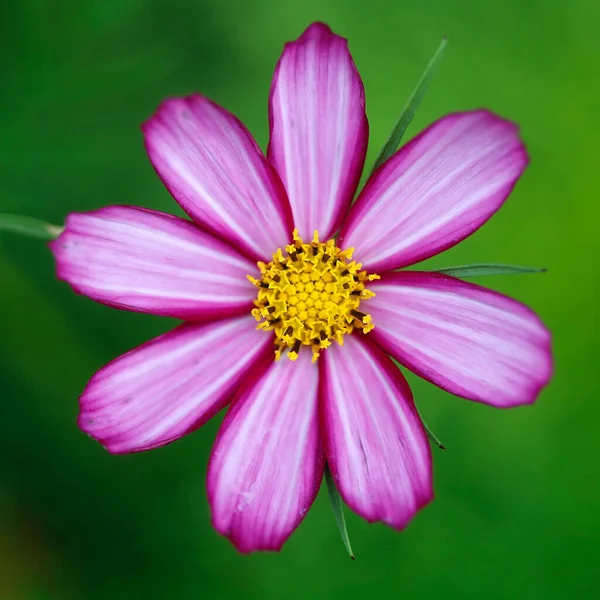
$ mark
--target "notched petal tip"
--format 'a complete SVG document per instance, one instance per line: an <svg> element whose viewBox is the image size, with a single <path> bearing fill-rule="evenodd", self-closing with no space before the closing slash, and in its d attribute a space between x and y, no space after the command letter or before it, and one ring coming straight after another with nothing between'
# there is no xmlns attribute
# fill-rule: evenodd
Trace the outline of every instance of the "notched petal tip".
<svg viewBox="0 0 600 600"><path fill-rule="evenodd" d="M217 525L214 518L211 518L211 524L217 533L229 541L239 553L246 555L257 553L278 553L282 551L283 546L291 536L295 530L290 531L285 537L280 538L276 541L264 543L259 543L249 542L244 535L236 531L221 531Z"/></svg>
<svg viewBox="0 0 600 600"><path fill-rule="evenodd" d="M69 265L70 261L69 256L70 249L80 245L76 238L78 234L72 232L76 229L76 222L81 217L85 218L86 214L95 214L95 211L90 213L69 213L65 220L65 224L59 236L46 243L54 258L55 264L55 274L57 279L70 285L75 293L85 295L71 279Z"/></svg>
<svg viewBox="0 0 600 600"><path fill-rule="evenodd" d="M312 23L306 28L297 41L305 39L333 37L347 41L346 39L333 32L329 25L321 21L317 21Z"/></svg>
<svg viewBox="0 0 600 600"><path fill-rule="evenodd" d="M523 162L523 171L530 161L530 156L523 138L521 134L522 128L518 122L502 116L490 109L484 107L480 107L471 111L466 111L451 113L447 116L455 116L460 117L463 115L479 115L483 121L487 121L489 127L498 126L502 127L507 135L513 135L515 138L515 152L521 155Z"/></svg>
<svg viewBox="0 0 600 600"><path fill-rule="evenodd" d="M163 99L158 105L154 112L139 126L145 134L150 129L163 117L168 117L174 113L178 113L183 118L194 118L192 113L194 103L204 103L214 107L218 110L222 110L217 104L208 98L197 92L193 92L182 96L174 96Z"/></svg>

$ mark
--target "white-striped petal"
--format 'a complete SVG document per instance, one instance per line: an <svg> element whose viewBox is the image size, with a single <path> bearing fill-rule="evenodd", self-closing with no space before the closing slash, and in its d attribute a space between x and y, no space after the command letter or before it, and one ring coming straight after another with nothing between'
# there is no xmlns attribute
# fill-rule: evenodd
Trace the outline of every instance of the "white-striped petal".
<svg viewBox="0 0 600 600"><path fill-rule="evenodd" d="M550 333L533 312L521 303L485 288L440 274L408 272L387 273L380 281L374 282L368 287L377 294L369 302L369 310L376 328L369 334L396 359L419 375L456 395L501 407L507 407L533 402L550 379L552 372Z"/></svg>
<svg viewBox="0 0 600 600"><path fill-rule="evenodd" d="M452 114L439 120L412 140L375 172L353 206L342 228L339 243L344 247L355 247L357 257L369 270L381 272L416 263L453 246L475 231L497 211L506 199L528 163L528 157L515 125L485 110Z"/></svg>
<svg viewBox="0 0 600 600"><path fill-rule="evenodd" d="M319 436L317 417L318 366L311 363L310 352L302 352L295 363L285 358L275 363L270 356L265 363L260 378L258 373L240 392L225 420L214 448L208 472L208 491L214 525L219 532L229 537L240 551L278 550L304 517L316 496L323 474L323 454Z"/></svg>
<svg viewBox="0 0 600 600"><path fill-rule="evenodd" d="M200 229L192 223L176 217L137 207L112 206L89 213L73 213L68 216L65 231L50 245L56 260L58 277L67 282L78 292L102 303L124 309L191 320L222 317L250 310L256 289L246 280L246 275L256 272L256 265L226 244Z"/></svg>
<svg viewBox="0 0 600 600"><path fill-rule="evenodd" d="M293 212L295 225L303 238L311 238L315 229L319 230L322 239L326 239L335 233L352 198L361 175L367 146L368 132L363 85L348 49L346 40L332 33L328 26L315 22L295 41L286 45L273 77L270 99L271 136L267 155L284 182Z"/></svg>
<svg viewBox="0 0 600 600"><path fill-rule="evenodd" d="M433 498L431 455L426 435L414 405L411 392L403 376L386 355L374 344L360 334L346 336L343 348L334 344L324 352L319 360L322 366L322 403L326 457L341 495L349 506L368 521L381 521L398 529L403 528L421 507Z"/></svg>
<svg viewBox="0 0 600 600"><path fill-rule="evenodd" d="M292 227L291 214L285 191L277 174L266 160L249 132L241 122L228 112L205 98L197 94L182 98L171 99L162 103L156 113L143 127L146 146L152 164L175 199L196 222L228 241L255 260L268 260L276 249L290 243Z"/></svg>
<svg viewBox="0 0 600 600"><path fill-rule="evenodd" d="M248 315L205 324L186 324L135 349L112 362L96 373L81 396L78 422L81 429L99 441L112 453L124 453L145 450L166 444L199 427L229 402L230 395L244 377L260 359L272 350L272 338L263 332L256 331L253 317Z"/></svg>

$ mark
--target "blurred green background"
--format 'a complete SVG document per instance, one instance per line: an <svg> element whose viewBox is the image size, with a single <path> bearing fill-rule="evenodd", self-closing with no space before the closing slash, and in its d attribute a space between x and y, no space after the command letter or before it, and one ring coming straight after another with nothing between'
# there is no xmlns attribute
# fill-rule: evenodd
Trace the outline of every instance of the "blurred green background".
<svg viewBox="0 0 600 600"><path fill-rule="evenodd" d="M451 40L442 66L410 130L410 135L448 111L486 106L520 123L532 157L531 166L504 209L471 239L427 264L439 266L476 262L511 262L549 267L547 275L487 278L478 281L533 305L554 332L557 375L536 406L502 411L460 400L410 376L421 413L449 450L434 452L437 499L401 534L347 515L357 561L347 559L324 492L281 554L241 556L211 529L204 483L208 455L220 418L170 447L131 456L111 456L76 428L77 398L88 378L110 359L173 326L168 320L116 311L77 296L54 278L52 257L42 242L0 233L0 599L11 600L244 598L248 600L381 598L554 599L599 597L600 509L598 406L599 313L596 302L599 287L598 118L600 44L597 33L600 5L596 0L403 1L321 0L292 1L140 0L24 0L2 3L0 10L0 212L23 213L60 224L69 211L84 211L112 203L130 203L174 212L177 208L153 172L144 152L139 127L163 98L199 90L240 116L265 148L268 134L266 114L270 77L284 42L297 37L309 22L322 19L347 38L365 84L371 130L370 165L443 33Z"/></svg>

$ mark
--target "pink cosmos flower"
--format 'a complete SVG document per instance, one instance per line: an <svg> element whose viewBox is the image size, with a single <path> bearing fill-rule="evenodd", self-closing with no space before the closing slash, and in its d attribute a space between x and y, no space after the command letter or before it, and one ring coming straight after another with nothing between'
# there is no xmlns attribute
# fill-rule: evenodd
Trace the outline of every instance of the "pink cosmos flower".
<svg viewBox="0 0 600 600"><path fill-rule="evenodd" d="M397 270L442 252L474 232L499 209L529 162L515 125L485 110L451 114L439 120L402 148L374 173L351 207L365 158L368 132L363 85L344 41L323 24L312 24L297 41L287 44L274 74L269 103L270 139L266 159L247 129L232 115L199 94L165 101L143 128L147 150L156 172L192 221L137 207L113 206L85 214L69 214L65 230L52 245L59 276L78 292L109 306L181 319L186 323L113 361L94 376L80 398L79 426L115 454L158 448L194 430L231 402L209 462L208 491L214 526L242 551L279 549L310 508L322 480L326 460L345 503L364 518L400 529L433 497L430 448L407 383L390 358L453 394L502 408L533 402L552 374L550 334L531 309L498 293L438 273Z"/></svg>

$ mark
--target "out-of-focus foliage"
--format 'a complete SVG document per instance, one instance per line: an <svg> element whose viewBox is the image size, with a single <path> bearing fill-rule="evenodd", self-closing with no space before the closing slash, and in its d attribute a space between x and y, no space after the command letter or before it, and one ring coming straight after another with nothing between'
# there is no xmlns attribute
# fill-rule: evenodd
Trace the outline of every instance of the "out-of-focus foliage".
<svg viewBox="0 0 600 600"><path fill-rule="evenodd" d="M204 484L207 461L217 422L168 447L150 453L113 457L76 429L77 396L93 372L114 357L172 326L167 320L115 311L79 297L54 279L52 259L43 242L2 233L0 241L0 598L10 600L245 598L263 600L322 598L565 599L597 597L600 536L598 290L599 286L598 117L600 44L597 32L600 4L592 0L406 1L400 0L213 1L203 0L24 0L0 3L0 212L22 213L60 224L67 212L89 210L111 203L128 203L179 212L147 162L138 126L165 97L199 90L229 108L247 123L264 148L268 135L266 108L271 73L284 42L299 35L309 21L324 20L348 39L365 83L371 131L368 170L443 33L450 39L444 62L409 130L410 136L445 112L486 106L520 123L533 162L506 206L472 238L427 265L433 268L481 261L546 266L547 274L478 279L533 306L554 331L557 369L552 385L535 406L501 411L455 398L411 377L420 413L449 449L435 452L436 500L401 534L346 513L356 561L350 561L340 541L325 491L280 555L241 556L211 529Z"/></svg>

